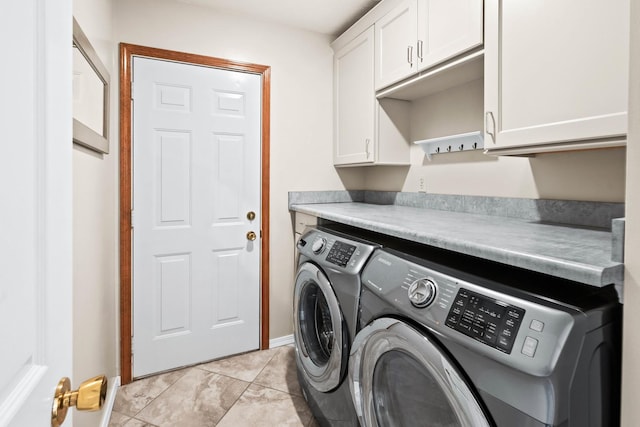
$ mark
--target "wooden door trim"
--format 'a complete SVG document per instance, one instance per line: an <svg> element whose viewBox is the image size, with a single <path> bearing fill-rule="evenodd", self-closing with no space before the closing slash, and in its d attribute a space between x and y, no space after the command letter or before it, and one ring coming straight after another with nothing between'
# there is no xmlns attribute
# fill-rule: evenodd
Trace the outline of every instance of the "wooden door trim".
<svg viewBox="0 0 640 427"><path fill-rule="evenodd" d="M120 265L120 350L121 382L126 385L132 381L132 338L132 235L131 212L132 206L131 119L131 95L132 57L138 56L217 68L258 74L262 76L261 157L261 250L260 294L261 298L260 331L260 349L269 348L269 262L270 156L270 74L271 68L267 66L224 59L130 44L120 43Z"/></svg>

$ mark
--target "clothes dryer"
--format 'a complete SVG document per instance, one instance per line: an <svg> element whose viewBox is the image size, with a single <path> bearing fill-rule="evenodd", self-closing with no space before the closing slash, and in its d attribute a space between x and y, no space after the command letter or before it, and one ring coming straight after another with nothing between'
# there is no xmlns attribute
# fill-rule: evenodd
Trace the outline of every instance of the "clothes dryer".
<svg viewBox="0 0 640 427"><path fill-rule="evenodd" d="M349 382L356 411L363 426L561 427L605 427L619 425L619 412L621 307L614 286L597 288L418 245L401 252L391 249L377 249L362 272L361 317L362 328L354 340L350 356Z"/></svg>

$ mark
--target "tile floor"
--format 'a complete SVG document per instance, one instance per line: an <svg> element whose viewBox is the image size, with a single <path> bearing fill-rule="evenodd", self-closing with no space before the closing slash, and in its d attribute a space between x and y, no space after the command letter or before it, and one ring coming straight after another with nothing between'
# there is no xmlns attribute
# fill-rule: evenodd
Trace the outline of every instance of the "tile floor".
<svg viewBox="0 0 640 427"><path fill-rule="evenodd" d="M297 380L295 365L295 350L291 345L272 349L253 352L143 379L121 387L118 391L110 421L109 427L182 427L218 426L222 427L267 426L318 427L301 393Z"/></svg>

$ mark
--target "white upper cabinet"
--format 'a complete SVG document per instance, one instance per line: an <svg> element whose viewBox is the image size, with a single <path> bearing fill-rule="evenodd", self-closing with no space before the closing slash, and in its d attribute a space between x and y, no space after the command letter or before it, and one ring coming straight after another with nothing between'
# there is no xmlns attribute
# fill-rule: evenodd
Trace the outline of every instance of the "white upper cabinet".
<svg viewBox="0 0 640 427"><path fill-rule="evenodd" d="M409 102L392 99L376 100L374 88L374 31L372 26L336 50L334 58L334 166L405 165L409 163Z"/></svg>
<svg viewBox="0 0 640 427"><path fill-rule="evenodd" d="M417 72L417 50L416 46L417 38L417 0L404 1L375 23L375 51L376 55L375 66L375 90L382 88L405 78Z"/></svg>
<svg viewBox="0 0 640 427"><path fill-rule="evenodd" d="M375 40L376 50L375 83L376 91L469 50L482 45L483 41L483 0L404 0L375 23Z"/></svg>
<svg viewBox="0 0 640 427"><path fill-rule="evenodd" d="M334 164L338 165L360 163L370 163L374 161L373 150L375 106L374 81L374 35L373 26L362 33L334 53Z"/></svg>
<svg viewBox="0 0 640 427"><path fill-rule="evenodd" d="M515 1L486 0L485 21L485 147L490 153L517 154L623 145L627 128L628 60L629 52L629 0L519 0Z"/></svg>
<svg viewBox="0 0 640 427"><path fill-rule="evenodd" d="M418 0L418 31L416 53L419 71L451 58L459 54L483 44L483 0Z"/></svg>

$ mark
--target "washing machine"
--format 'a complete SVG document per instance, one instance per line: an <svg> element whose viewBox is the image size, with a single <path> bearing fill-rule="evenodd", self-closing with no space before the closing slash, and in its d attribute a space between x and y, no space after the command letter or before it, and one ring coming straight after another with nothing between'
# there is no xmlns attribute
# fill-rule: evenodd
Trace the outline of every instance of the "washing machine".
<svg viewBox="0 0 640 427"><path fill-rule="evenodd" d="M358 422L346 379L351 344L358 329L358 311L361 286L360 273L377 245L354 236L341 233L335 229L318 227L308 229L297 242L298 264L294 288L294 334L298 377L304 396L320 426L357 426Z"/></svg>
<svg viewBox="0 0 640 427"><path fill-rule="evenodd" d="M350 355L349 382L356 411L362 426L505 427L609 427L619 425L619 401L621 350L621 309L614 286L597 288L415 244L400 251L389 248L376 250L363 271L360 320L363 326L355 338Z"/></svg>

